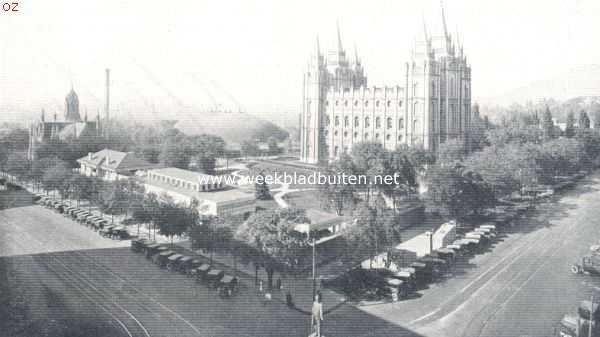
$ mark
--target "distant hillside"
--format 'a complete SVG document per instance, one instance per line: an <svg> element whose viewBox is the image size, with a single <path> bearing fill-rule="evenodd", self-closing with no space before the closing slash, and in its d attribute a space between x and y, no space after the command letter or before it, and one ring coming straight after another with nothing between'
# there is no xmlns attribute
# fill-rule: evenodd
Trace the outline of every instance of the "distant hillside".
<svg viewBox="0 0 600 337"><path fill-rule="evenodd" d="M271 122L247 113L229 112L207 112L202 114L201 118L187 119L179 119L175 127L188 135L211 134L220 136L228 143L240 143L247 140L255 140L266 141L269 137L273 136L280 140L286 139L288 135L286 131Z"/></svg>
<svg viewBox="0 0 600 337"><path fill-rule="evenodd" d="M575 68L563 74L547 79L536 81L525 86L511 90L501 95L493 97L486 97L477 100L481 103L487 105L501 105L508 106L514 103L518 103L523 104L529 101L535 103L546 98L551 98L563 101L575 97L587 97L600 96L600 64L588 65Z"/></svg>

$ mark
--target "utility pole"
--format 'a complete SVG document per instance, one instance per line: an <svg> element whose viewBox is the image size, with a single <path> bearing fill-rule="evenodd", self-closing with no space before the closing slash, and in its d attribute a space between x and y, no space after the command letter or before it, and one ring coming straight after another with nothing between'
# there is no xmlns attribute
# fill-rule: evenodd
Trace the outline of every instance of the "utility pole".
<svg viewBox="0 0 600 337"><path fill-rule="evenodd" d="M314 300L316 293L316 242L314 237L312 240L312 269L313 289L313 300Z"/></svg>
<svg viewBox="0 0 600 337"><path fill-rule="evenodd" d="M589 322L590 322L589 325L588 337L592 337L592 333L594 320L593 313L594 315L594 297L592 294L591 299L591 304Z"/></svg>

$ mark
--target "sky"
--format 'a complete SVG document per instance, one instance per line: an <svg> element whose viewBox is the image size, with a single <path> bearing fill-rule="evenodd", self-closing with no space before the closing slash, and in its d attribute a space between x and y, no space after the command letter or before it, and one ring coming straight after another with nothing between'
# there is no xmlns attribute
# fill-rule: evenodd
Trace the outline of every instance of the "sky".
<svg viewBox="0 0 600 337"><path fill-rule="evenodd" d="M275 118L296 118L301 109L302 75L319 36L322 50L336 47L336 21L340 27L343 44L349 54L353 54L355 46L366 70L370 85L398 85L402 83L404 61L408 61L415 36L422 30L424 19L431 34L441 30L440 0L408 1L404 0L338 1L309 0L203 1L105 0L101 1L19 0L19 12L0 12L0 120L37 115L43 107L48 114L63 114L65 94L73 87L80 97L81 110L94 117L103 106L105 68L111 68L111 114L123 117L150 118L168 118L181 111L206 111L214 108L252 112ZM472 68L474 99L493 96L583 65L600 63L600 22L600 0L445 0L444 6L449 29L453 36L459 35Z"/></svg>

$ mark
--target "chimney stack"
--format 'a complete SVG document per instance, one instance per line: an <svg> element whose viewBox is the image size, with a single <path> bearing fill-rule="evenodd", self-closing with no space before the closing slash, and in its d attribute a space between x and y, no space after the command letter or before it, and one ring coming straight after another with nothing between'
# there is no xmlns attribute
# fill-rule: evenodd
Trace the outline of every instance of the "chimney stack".
<svg viewBox="0 0 600 337"><path fill-rule="evenodd" d="M105 110L105 114L106 122L110 121L109 120L110 98L110 69L107 68L106 71L106 95Z"/></svg>

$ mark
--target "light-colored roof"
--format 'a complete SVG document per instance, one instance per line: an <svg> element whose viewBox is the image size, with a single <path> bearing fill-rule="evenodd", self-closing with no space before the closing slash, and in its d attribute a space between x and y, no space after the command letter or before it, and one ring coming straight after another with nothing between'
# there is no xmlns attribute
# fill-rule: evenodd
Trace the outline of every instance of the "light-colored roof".
<svg viewBox="0 0 600 337"><path fill-rule="evenodd" d="M167 168L163 168L151 170L149 173L153 173L162 175L177 179L178 179L190 182L198 183L200 177L204 177L209 179L215 176L210 175L197 172L191 171L173 167L169 167Z"/></svg>
<svg viewBox="0 0 600 337"><path fill-rule="evenodd" d="M219 190L206 191L200 192L177 186L163 182L149 179L147 178L143 178L143 182L147 185L158 187L166 191L170 191L187 197L194 198L200 201L205 200L216 202L218 203L231 201L254 200L256 196L251 192L244 192L236 188L231 187Z"/></svg>
<svg viewBox="0 0 600 337"><path fill-rule="evenodd" d="M130 152L121 152L108 149L105 149L79 159L78 158L77 162L88 165L118 172L119 171L130 171L134 170L155 168L157 166L139 158L134 154Z"/></svg>

